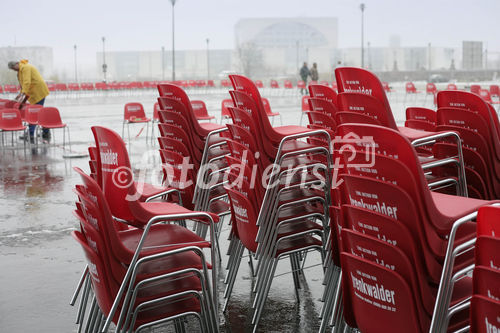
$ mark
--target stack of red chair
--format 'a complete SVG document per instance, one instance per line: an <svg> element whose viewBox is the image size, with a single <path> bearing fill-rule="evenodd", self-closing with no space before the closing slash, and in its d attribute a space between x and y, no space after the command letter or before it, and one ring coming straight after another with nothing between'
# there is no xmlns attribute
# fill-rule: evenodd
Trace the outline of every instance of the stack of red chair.
<svg viewBox="0 0 500 333"><path fill-rule="evenodd" d="M354 151L340 152L344 166L341 177L343 182L338 193L336 203L340 209L340 219L330 221L341 225L331 225L331 230L341 230L337 235L341 258L344 321L351 327L356 327L363 332L398 331L427 332L432 324L447 327L448 316L452 318L449 328L459 328L467 324L467 315L453 309L471 295L471 281L462 270L474 262L469 242L475 237L475 223L471 222L478 208L494 202L484 201L432 192L428 188L423 170L416 152L408 140L397 131L376 125L356 124L344 124L338 127L338 135L342 137L350 133L355 133L360 137L373 137L373 146L369 156L374 163L369 164L365 158L367 152L365 144L353 144ZM363 155L356 159L352 154Z"/></svg>
<svg viewBox="0 0 500 333"><path fill-rule="evenodd" d="M227 141L231 156L226 156L229 167L226 172L227 185L225 187L230 199L233 223L226 292L224 298L229 299L244 249L248 250L259 262L256 273L257 280L254 286L255 297L253 304L254 312L252 322L256 331L272 281L278 261L285 258L290 258L296 290L301 286L298 279L304 254L310 251L324 251L325 240L324 235L328 213L330 153L327 147L302 141L311 137L321 137L329 146L330 140L327 131L311 130L303 127L291 126L272 127L266 114L264 105L257 88L253 82L245 77L237 75L230 75L235 90L230 92L235 107L228 107L234 124L227 124L231 137Z"/></svg>
<svg viewBox="0 0 500 333"><path fill-rule="evenodd" d="M492 332L500 330L500 320L498 315L500 314L500 291L499 287L500 279L500 226L498 222L500 219L500 207L484 207L479 210L478 217L477 238L475 248L475 267L473 273L473 292L470 308L470 332Z"/></svg>
<svg viewBox="0 0 500 333"><path fill-rule="evenodd" d="M136 186L124 142L118 134L111 130L101 127L92 127L97 147L90 150L93 157L99 161L91 164L95 178L100 179L101 185L77 168L84 184L75 188L78 198L76 216L80 219L82 230L74 233L75 239L81 244L89 263L87 270L100 312L94 307L89 316L88 327L99 328L99 324L107 330L112 320L120 328L142 329L139 327L174 320L177 325L182 325L181 317L192 314L199 318L202 329L209 331L217 331L218 324L216 318L217 291L215 222L219 219L215 214L192 211L176 204L162 201L143 202ZM207 225L211 236L206 240L185 227L187 220ZM206 264L202 249L210 250L211 265ZM210 265L212 270L211 287L206 270ZM158 286L151 290L150 285ZM105 324L102 315L107 317ZM123 227L122 222L130 226Z"/></svg>
<svg viewBox="0 0 500 333"><path fill-rule="evenodd" d="M160 134L158 139L160 146L160 153L164 166L164 179L169 181L170 186L178 188L181 192L183 206L197 210L214 212L220 216L229 214L229 204L223 200L225 193L221 183L222 172L217 170L225 166L225 160L223 156L228 153L225 144L225 138L220 135L226 130L225 126L212 123L198 123L191 103L187 95L180 87L170 84L159 84L158 88L160 95L158 99L160 121L158 125ZM203 229L200 235L205 233L207 229ZM213 165L215 169L211 168L205 165Z"/></svg>
<svg viewBox="0 0 500 333"><path fill-rule="evenodd" d="M437 130L455 131L461 135L466 169L466 175L471 195L478 198L491 199L500 198L500 125L495 109L475 94L462 91L443 91L438 93ZM455 143L447 142L442 142L434 146L435 155L443 157L455 155L457 150Z"/></svg>

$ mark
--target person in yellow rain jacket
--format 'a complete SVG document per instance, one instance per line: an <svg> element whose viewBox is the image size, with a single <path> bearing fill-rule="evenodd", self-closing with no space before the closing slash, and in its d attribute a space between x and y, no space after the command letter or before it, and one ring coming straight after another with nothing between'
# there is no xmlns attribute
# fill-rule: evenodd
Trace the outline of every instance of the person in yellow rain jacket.
<svg viewBox="0 0 500 333"><path fill-rule="evenodd" d="M14 61L8 62L8 68L17 72L18 80L21 87L20 94L15 98L23 100L26 98L30 104L35 104L44 105L45 99L49 94L49 90L39 71L32 65L28 63L28 60L20 60L19 62ZM30 137L30 141L34 142L34 132L37 125L30 125L29 129ZM47 129L43 129L42 138L46 140L50 140L50 131Z"/></svg>

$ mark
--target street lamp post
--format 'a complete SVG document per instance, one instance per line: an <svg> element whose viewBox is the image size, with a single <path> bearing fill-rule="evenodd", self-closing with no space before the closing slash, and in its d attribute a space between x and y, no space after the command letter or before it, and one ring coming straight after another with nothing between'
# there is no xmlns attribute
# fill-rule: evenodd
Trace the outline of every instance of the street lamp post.
<svg viewBox="0 0 500 333"><path fill-rule="evenodd" d="M75 43L74 48L74 59L75 75L75 83L78 83L77 66L77 46Z"/></svg>
<svg viewBox="0 0 500 333"><path fill-rule="evenodd" d="M170 0L170 1L172 5L172 81L175 81L175 26L174 21L175 23L174 11L174 7L177 0Z"/></svg>
<svg viewBox="0 0 500 333"><path fill-rule="evenodd" d="M103 72L104 82L108 81L107 80L106 78L107 66L105 56L105 37L102 37L103 49L103 63L102 68Z"/></svg>
<svg viewBox="0 0 500 333"><path fill-rule="evenodd" d="M207 83L208 85L208 81L210 78L210 69L209 52L209 38L206 38L207 48L207 52L206 50L207 54L206 56L207 58Z"/></svg>
<svg viewBox="0 0 500 333"><path fill-rule="evenodd" d="M363 3L360 4L361 14L361 67L365 68L364 67L364 12L366 5Z"/></svg>

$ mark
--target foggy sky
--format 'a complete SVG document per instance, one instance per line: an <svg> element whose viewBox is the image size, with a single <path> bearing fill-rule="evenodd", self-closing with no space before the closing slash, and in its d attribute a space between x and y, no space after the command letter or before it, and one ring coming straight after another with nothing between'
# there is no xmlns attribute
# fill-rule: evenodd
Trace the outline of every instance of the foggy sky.
<svg viewBox="0 0 500 333"><path fill-rule="evenodd" d="M139 50L160 50L162 45L170 51L172 42L171 20L172 8L170 0L99 0L28 0L8 3L0 0L3 14L0 23L0 46L49 46L53 48L55 66L67 67L73 64L73 45L77 45L78 62L83 66L95 64L96 52L103 50L101 37L106 36L106 51ZM435 46L460 47L463 40L476 40L485 42L485 46L491 54L500 51L500 26L498 19L500 12L500 0L365 0L365 42L370 42L372 47L388 46L390 35L400 35L402 46L426 46L430 43ZM234 47L234 25L240 18L259 17L338 17L338 47L359 47L361 26L360 1L346 0L178 0L175 6L176 49L206 49L206 38L210 39L210 49L228 49Z"/></svg>

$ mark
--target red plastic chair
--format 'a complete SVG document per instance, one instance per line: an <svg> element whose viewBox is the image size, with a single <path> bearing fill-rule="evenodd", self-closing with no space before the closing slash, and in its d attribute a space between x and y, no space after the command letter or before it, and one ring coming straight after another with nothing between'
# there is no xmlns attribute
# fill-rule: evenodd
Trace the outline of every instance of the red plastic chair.
<svg viewBox="0 0 500 333"><path fill-rule="evenodd" d="M293 87L293 85L291 81L289 80L285 80L284 83L284 88L287 89L292 89Z"/></svg>
<svg viewBox="0 0 500 333"><path fill-rule="evenodd" d="M257 87L258 88L264 88L263 82L261 80L257 80L256 79L255 84Z"/></svg>
<svg viewBox="0 0 500 333"><path fill-rule="evenodd" d="M222 80L221 81L221 86L225 88L230 87L231 87L231 84L229 80L228 79L224 79Z"/></svg>
<svg viewBox="0 0 500 333"><path fill-rule="evenodd" d="M38 114L39 110L44 107L42 105L34 104L26 104L24 110L24 119L23 119L27 124L32 125L37 125L38 123Z"/></svg>
<svg viewBox="0 0 500 333"><path fill-rule="evenodd" d="M300 89L306 89L306 86L304 81L300 80L297 83L297 88Z"/></svg>
<svg viewBox="0 0 500 333"><path fill-rule="evenodd" d="M97 90L106 91L110 89L111 87L109 85L104 82L98 82L96 83L95 84L95 89Z"/></svg>
<svg viewBox="0 0 500 333"><path fill-rule="evenodd" d="M216 117L214 116L209 115L206 106L204 102L200 100L191 100L191 105L197 120L206 120L210 121Z"/></svg>
<svg viewBox="0 0 500 333"><path fill-rule="evenodd" d="M494 143L489 126L481 117L467 110L450 108L440 108L438 111L438 129L453 130L459 133L462 139L465 148L473 151L464 156L464 162L478 172L489 188L487 198L495 198L500 197L500 162L496 157ZM479 162L483 162L484 166L478 167Z"/></svg>
<svg viewBox="0 0 500 333"><path fill-rule="evenodd" d="M17 94L20 90L20 86L18 85L11 85L7 84L3 86L6 93L8 93Z"/></svg>
<svg viewBox="0 0 500 333"><path fill-rule="evenodd" d="M222 124L223 120L228 119L232 116L230 114L228 108L229 107L235 106L234 105L231 99L223 99L221 103L221 119L220 123Z"/></svg>
<svg viewBox="0 0 500 333"><path fill-rule="evenodd" d="M391 87L390 87L388 82L382 82L383 89L384 89L386 93L388 93L392 92L392 91Z"/></svg>
<svg viewBox="0 0 500 333"><path fill-rule="evenodd" d="M302 125L303 117L308 111L311 111L309 103L310 96L304 95L301 99L301 117L299 125Z"/></svg>
<svg viewBox="0 0 500 333"><path fill-rule="evenodd" d="M436 111L427 108L415 107L408 107L406 110L406 116L405 127L413 128L415 129L427 131L436 131L436 126L437 122L436 115Z"/></svg>
<svg viewBox="0 0 500 333"><path fill-rule="evenodd" d="M437 93L437 89L435 84L431 82L430 82L426 84L426 94L430 94L433 95Z"/></svg>
<svg viewBox="0 0 500 333"><path fill-rule="evenodd" d="M308 87L310 94L310 96L316 98L323 99L331 103L335 106L337 106L337 94L333 89L329 87L324 85L310 84Z"/></svg>
<svg viewBox="0 0 500 333"><path fill-rule="evenodd" d="M279 85L277 81L275 80L271 80L270 83L270 87L275 89L279 88Z"/></svg>
<svg viewBox="0 0 500 333"><path fill-rule="evenodd" d="M500 313L500 302L492 300L483 296L473 295L471 302L471 319L470 332L494 332L499 330L500 324L498 317L498 313Z"/></svg>
<svg viewBox="0 0 500 333"><path fill-rule="evenodd" d="M252 82L244 76L236 75L230 75L233 86L237 91L230 93L237 107L241 107L239 103L246 104L246 108L256 113L252 115L257 119L256 123L261 132L263 144L280 146L283 139L288 136L312 136L308 133L316 133L315 136L323 136L325 135L299 126L290 126L272 127L268 119L258 90Z"/></svg>
<svg viewBox="0 0 500 333"><path fill-rule="evenodd" d="M498 85L490 85L490 93L491 97L499 98L500 96L500 86Z"/></svg>
<svg viewBox="0 0 500 333"><path fill-rule="evenodd" d="M479 94L487 103L494 104L499 104L500 102L500 101L493 101L491 97L490 92L486 89L481 89L479 90Z"/></svg>
<svg viewBox="0 0 500 333"><path fill-rule="evenodd" d="M458 88L456 84L454 83L449 83L446 88L446 90L458 90Z"/></svg>
<svg viewBox="0 0 500 333"><path fill-rule="evenodd" d="M266 114L268 117L272 117L272 124L274 124L274 117L279 116L280 118L280 124L283 125L282 118L281 114L278 112L272 112L270 104L268 99L266 98L262 98L262 101Z"/></svg>
<svg viewBox="0 0 500 333"><path fill-rule="evenodd" d="M481 91L481 86L479 85L474 85L476 84L470 86L470 92L473 93L480 95L479 94L480 89Z"/></svg>
<svg viewBox="0 0 500 333"><path fill-rule="evenodd" d="M179 87L175 85L171 84L158 84L158 90L161 97L158 101L160 103L161 109L166 109L164 108L168 106L165 103L170 103L172 102L166 99L164 104L163 105L161 99L166 98L170 99L174 99L174 102L177 102L174 109L178 108L182 112L184 116L195 133L201 137L207 137L210 132L220 130L225 127L220 125L212 123L199 123L196 118L190 101L186 93Z"/></svg>
<svg viewBox="0 0 500 333"><path fill-rule="evenodd" d="M157 324L181 317L183 313L191 314L198 313L203 316L203 307L201 298L193 297L196 293L185 291L202 289L203 284L200 273L200 282L191 275L183 273L178 273L174 270L164 275L156 277L134 278L135 290L130 290L130 294L135 293L141 288L145 288L130 300L130 307L126 310L127 303L121 304L124 317L113 314L112 305L118 294L119 285L112 278L103 253L96 248L97 243L93 239L89 239L90 235L74 231L71 236L81 245L87 260L90 273L92 288L95 294L94 306L97 304L105 316L111 315L110 320L114 321L118 326L125 328L130 325L130 329L139 330L151 326L151 323ZM169 253L163 252L160 259L176 259L178 253L173 252ZM206 314L203 322L200 318L200 325L206 329L206 325L213 325L213 318L209 320ZM143 302L156 305L156 309L151 310L144 306ZM87 323L95 321L97 316L91 313ZM137 266L141 269L150 264L146 261ZM156 283L157 287L154 292L147 290ZM175 282L183 277L183 283ZM209 298L208 293L204 290L204 294ZM93 238L99 235L93 232ZM87 231L93 231L90 226Z"/></svg>
<svg viewBox="0 0 500 333"><path fill-rule="evenodd" d="M426 121L430 123L435 124L437 123L437 118L436 111L435 111L431 109L419 107L408 107L406 110L406 120L417 120Z"/></svg>
<svg viewBox="0 0 500 333"><path fill-rule="evenodd" d="M122 138L124 135L124 131L125 123L127 126L128 136L128 140L130 143L130 134L129 125L132 123L146 123L146 141L148 140L149 124L151 119L146 116L142 103L137 103L129 103L125 104L124 109L124 119L122 125ZM141 130L137 136L142 132L142 128Z"/></svg>
<svg viewBox="0 0 500 333"><path fill-rule="evenodd" d="M63 128L63 147L65 147L66 142L65 137L66 139L66 132L67 130L69 149L71 152L71 143L69 127L64 123L62 122L58 108L52 107L42 107L38 112L38 123L39 127L37 129L40 127L51 130ZM31 107L28 111L31 112Z"/></svg>
<svg viewBox="0 0 500 333"><path fill-rule="evenodd" d="M151 140L154 141L155 137L155 122L156 124L160 121L159 117L159 113L160 107L158 102L155 102L153 108L153 116L151 120ZM150 88L155 88L153 87L147 87Z"/></svg>
<svg viewBox="0 0 500 333"><path fill-rule="evenodd" d="M481 117L488 128L484 132L484 128L476 128L476 130L481 130L480 135L483 135L492 153L491 157L493 161L500 162L500 125L498 117L493 107L489 104L484 102L478 95L466 92L456 91L447 91L438 93L438 108L458 108L476 112ZM492 163L500 176L500 170L497 169L498 163ZM458 126L465 127L459 122L454 125Z"/></svg>
<svg viewBox="0 0 500 333"><path fill-rule="evenodd" d="M68 91L68 87L67 84L63 83L57 83L55 86L56 91L61 92L66 92Z"/></svg>
<svg viewBox="0 0 500 333"><path fill-rule="evenodd" d="M405 84L405 88L406 94L415 94L419 92L416 88L413 82L408 82Z"/></svg>
<svg viewBox="0 0 500 333"><path fill-rule="evenodd" d="M14 138L13 140L14 133L19 131L23 131L25 136L27 135L26 130L28 129L23 125L21 116L19 110L15 109L0 109L0 130L2 134L2 147L4 150L5 146L4 137L4 133L11 132L12 136L11 140L13 146ZM24 141L24 150L26 147L26 141Z"/></svg>
<svg viewBox="0 0 500 333"><path fill-rule="evenodd" d="M68 86L68 90L73 91L80 91L81 88L79 84L77 83L69 83Z"/></svg>

